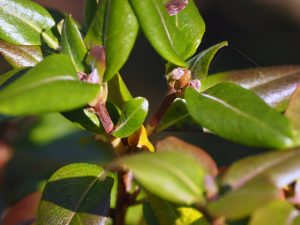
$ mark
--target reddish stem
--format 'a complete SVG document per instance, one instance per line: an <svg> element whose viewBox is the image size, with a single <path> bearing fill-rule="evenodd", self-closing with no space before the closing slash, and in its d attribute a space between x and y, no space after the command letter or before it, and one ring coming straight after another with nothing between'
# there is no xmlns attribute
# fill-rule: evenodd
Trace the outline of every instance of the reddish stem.
<svg viewBox="0 0 300 225"><path fill-rule="evenodd" d="M113 131L114 127L114 125L107 110L105 103L99 103L95 106L95 110L105 131L109 134Z"/></svg>

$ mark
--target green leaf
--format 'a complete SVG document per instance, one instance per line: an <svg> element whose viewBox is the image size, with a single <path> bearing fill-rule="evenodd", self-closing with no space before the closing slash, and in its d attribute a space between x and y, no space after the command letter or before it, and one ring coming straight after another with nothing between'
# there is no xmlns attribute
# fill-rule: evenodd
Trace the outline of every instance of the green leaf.
<svg viewBox="0 0 300 225"><path fill-rule="evenodd" d="M84 3L84 13L83 11L84 23L83 21L85 31L87 31L91 24L93 20L97 10L98 6L98 1L96 0L85 0Z"/></svg>
<svg viewBox="0 0 300 225"><path fill-rule="evenodd" d="M207 225L209 224L204 218L202 214L197 210L191 207L187 207L175 205L169 202L163 200L151 195L147 197L148 202L144 203L143 207L144 215L147 225L171 225L169 224L176 225Z"/></svg>
<svg viewBox="0 0 300 225"><path fill-rule="evenodd" d="M114 91L109 91L108 96L108 100L116 105L120 108L123 108L126 102L132 99L132 96L129 91L122 78L120 74L118 74L112 78L108 83L108 89Z"/></svg>
<svg viewBox="0 0 300 225"><path fill-rule="evenodd" d="M122 158L110 164L109 168L124 168L132 171L135 178L149 192L169 201L174 202L187 204L189 205L193 203L203 203L204 199L203 195L204 189L204 178L205 174L204 170L195 159L189 155L181 152L172 152L168 151L166 152L160 152L151 154L149 153L143 153L132 156Z"/></svg>
<svg viewBox="0 0 300 225"><path fill-rule="evenodd" d="M18 69L14 69L9 71L5 73L0 75L0 86L2 86L4 84L10 79L16 75L23 70L19 68Z"/></svg>
<svg viewBox="0 0 300 225"><path fill-rule="evenodd" d="M217 217L224 217L227 219L232 220L241 219L250 215L257 209L266 204L276 199L280 199L280 192L271 182L266 179L259 179L250 182L241 188L237 190L229 192L222 197L215 201L209 203L207 207L208 210L211 215Z"/></svg>
<svg viewBox="0 0 300 225"><path fill-rule="evenodd" d="M5 41L13 44L20 45L41 45L41 35L51 48L58 48L58 41L56 37L52 34L50 30L55 24L55 22L47 10L46 10L41 6L29 0L26 1L22 0L0 0L0 38Z"/></svg>
<svg viewBox="0 0 300 225"><path fill-rule="evenodd" d="M127 137L134 133L137 129L138 130L143 123L146 117L147 116L149 103L146 99L141 97L137 97L127 102L126 103L123 109L119 120L112 134L116 137L122 138Z"/></svg>
<svg viewBox="0 0 300 225"><path fill-rule="evenodd" d="M170 151L186 153L191 155L194 159L198 161L199 165L200 165L205 169L206 173L212 176L216 176L218 173L218 169L216 163L207 152L206 152L202 149L196 146L192 145L177 138L172 136L169 136L157 142L156 147L156 151L160 152L161 151Z"/></svg>
<svg viewBox="0 0 300 225"><path fill-rule="evenodd" d="M205 29L204 21L200 15L196 6L192 0L190 0L188 6L174 17L169 15L165 6L166 1L162 0L131 0L134 9L140 22L142 28L147 38L155 49L163 58L176 65L181 66L185 66L185 60L193 55L201 42Z"/></svg>
<svg viewBox="0 0 300 225"><path fill-rule="evenodd" d="M114 180L113 175L105 171L101 167L90 164L79 163L77 164L72 164L64 167L55 172L48 181L44 189L38 213L37 221L37 225L41 225L45 224L50 225L55 225L59 224L63 225L98 224L107 224L108 220L110 205L110 195Z"/></svg>
<svg viewBox="0 0 300 225"><path fill-rule="evenodd" d="M228 42L222 42L220 43L215 45L201 52L197 55L192 58L187 62L188 68L192 73L192 77L197 79L201 80L206 78L208 74L209 68L210 65L212 60L218 51L222 48L226 46L228 46Z"/></svg>
<svg viewBox="0 0 300 225"><path fill-rule="evenodd" d="M293 222L298 215L299 217L299 211L294 208L289 202L280 200L279 200L272 202L267 205L263 206L259 209L255 211L251 218L249 225L280 225L293 224Z"/></svg>
<svg viewBox="0 0 300 225"><path fill-rule="evenodd" d="M85 83L79 80L70 58L65 55L54 55L46 58L34 68L29 71L20 78L0 91L0 113L11 115L26 115L46 112L65 111L73 109L86 104L95 98L99 90L99 86L93 84Z"/></svg>
<svg viewBox="0 0 300 225"><path fill-rule="evenodd" d="M0 42L0 53L2 54L6 61L7 61L15 68L19 68L32 67L34 66L41 61L42 61L43 57L41 49L39 46L28 46L12 45L12 44L1 41Z"/></svg>
<svg viewBox="0 0 300 225"><path fill-rule="evenodd" d="M220 73L213 75L209 76L205 79L201 81L202 83L201 90L203 91L219 83L224 82L232 82L240 85L245 88L250 89L256 93L260 97L271 106L283 112L287 105L289 99L300 81L300 66L276 66L274 67L260 68L227 72Z"/></svg>
<svg viewBox="0 0 300 225"><path fill-rule="evenodd" d="M68 112L64 112L63 115L64 116L69 120L77 125L81 128L89 131L92 132L100 134L105 134L104 128L103 127L98 117L95 112L93 112L87 108L79 108ZM120 115L119 109L113 104L109 103L108 101L106 105L108 110L108 111L114 123L119 119Z"/></svg>
<svg viewBox="0 0 300 225"><path fill-rule="evenodd" d="M138 31L138 22L128 0L104 0L100 2L100 3L94 19L89 29L85 40L88 50L97 45L104 46L106 51L106 71L104 77L106 81L110 80L121 68L125 63L132 49L136 39Z"/></svg>
<svg viewBox="0 0 300 225"><path fill-rule="evenodd" d="M289 122L286 117L285 117L271 108L257 96L252 92L232 83L220 83L203 93L199 93L191 88L187 89L185 95L188 110L196 122L216 134L229 140L248 145L257 147L280 148L290 147L293 143L291 129Z"/></svg>
<svg viewBox="0 0 300 225"><path fill-rule="evenodd" d="M42 116L38 118L38 122L36 124L30 131L29 136L30 140L36 144L42 145L47 144L55 140L63 138L68 135L73 133L78 132L79 129L73 124L66 120L63 116L58 113L54 113L50 114L47 114Z"/></svg>
<svg viewBox="0 0 300 225"><path fill-rule="evenodd" d="M285 114L287 116L291 123L293 130L294 135L294 139L295 145L300 145L300 86L298 86L298 87L292 96L286 111Z"/></svg>
<svg viewBox="0 0 300 225"><path fill-rule="evenodd" d="M225 175L223 179L223 184L231 186L234 189L236 189L255 178L262 177L272 182L278 188L282 188L296 180L300 177L300 148L296 149L288 150L280 152L275 152L267 153L256 156L252 156L238 161L231 166L228 171Z"/></svg>
<svg viewBox="0 0 300 225"><path fill-rule="evenodd" d="M87 52L85 45L82 39L81 34L76 24L70 15L65 20L63 25L62 32L62 52L70 56L75 67L78 72L82 72L84 71L83 60Z"/></svg>
<svg viewBox="0 0 300 225"><path fill-rule="evenodd" d="M160 122L156 130L156 132L161 132L165 130L172 131L201 131L195 122L191 117L186 107L186 101L183 99L178 98L174 100L174 101L170 106L160 121Z"/></svg>

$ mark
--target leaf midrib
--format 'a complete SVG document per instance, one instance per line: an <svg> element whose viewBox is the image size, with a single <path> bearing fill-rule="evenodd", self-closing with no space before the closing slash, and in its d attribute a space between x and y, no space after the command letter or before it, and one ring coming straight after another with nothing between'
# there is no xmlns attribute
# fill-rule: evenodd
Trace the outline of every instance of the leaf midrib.
<svg viewBox="0 0 300 225"><path fill-rule="evenodd" d="M231 105L222 99L212 96L208 94L203 94L201 95L207 98L220 104L231 111L235 112L237 114L242 117L247 118L260 126L266 129L271 131L273 133L277 134L277 135L282 137L285 140L291 142L291 138L285 135L284 135L277 130L272 127L269 126L269 124L262 122L264 121L259 120L251 115L245 113L239 109Z"/></svg>
<svg viewBox="0 0 300 225"><path fill-rule="evenodd" d="M23 91L28 91L36 87L45 85L45 84L57 81L65 81L69 80L74 81L78 81L73 76L69 75L61 75L63 76L58 76L42 79L44 80L35 81L37 82L30 83L19 88L15 89L10 93L6 94L4 94L5 98L11 97L19 94L20 93L25 92ZM0 101L1 103L1 99Z"/></svg>
<svg viewBox="0 0 300 225"><path fill-rule="evenodd" d="M176 51L173 45L173 41L171 37L170 33L167 26L165 22L162 14L159 7L154 0L151 0L151 1L153 4L158 14L161 21L166 35L169 41L171 47L174 52L175 54L176 52Z"/></svg>
<svg viewBox="0 0 300 225"><path fill-rule="evenodd" d="M259 86L263 86L269 83L277 81L282 79L286 79L288 77L298 74L300 74L300 68L299 70L295 72L295 71L285 74L287 75L281 76L276 76L270 79L267 79L263 82L256 85L250 86L249 85L248 89L255 89L261 87Z"/></svg>
<svg viewBox="0 0 300 225"><path fill-rule="evenodd" d="M123 128L128 121L137 113L137 111L141 110L145 111L144 110L140 108L143 106L144 102L145 101L141 102L139 106L137 107L136 108L131 114L131 115L128 116L125 121L124 121L116 127L116 129L112 132L115 133L119 131L119 130Z"/></svg>
<svg viewBox="0 0 300 225"><path fill-rule="evenodd" d="M71 215L69 221L68 220L67 224L70 224L74 217L75 216L77 215L77 211L81 205L86 196L92 188L97 181L98 180L102 177L101 176L105 175L105 171L101 171L90 184L87 188L85 192L82 195L78 202L78 203L75 208L71 213Z"/></svg>

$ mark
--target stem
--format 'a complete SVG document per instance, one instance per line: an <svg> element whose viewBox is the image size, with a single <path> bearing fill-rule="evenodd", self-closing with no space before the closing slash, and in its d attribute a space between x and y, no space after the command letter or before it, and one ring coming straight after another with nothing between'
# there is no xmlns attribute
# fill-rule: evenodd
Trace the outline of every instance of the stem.
<svg viewBox="0 0 300 225"><path fill-rule="evenodd" d="M114 220L113 225L124 225L125 223L126 213L129 206L128 203L128 197L127 188L126 186L128 173L126 172L119 172L118 175L118 185L117 200L115 210Z"/></svg>
<svg viewBox="0 0 300 225"><path fill-rule="evenodd" d="M105 131L109 134L113 131L114 127L114 125L111 119L107 109L105 103L99 103L95 106L95 110Z"/></svg>
<svg viewBox="0 0 300 225"><path fill-rule="evenodd" d="M147 132L149 136L154 132L157 127L159 123L170 106L179 94L174 88L169 88L169 89L165 97L164 98L155 114L152 116L147 126Z"/></svg>

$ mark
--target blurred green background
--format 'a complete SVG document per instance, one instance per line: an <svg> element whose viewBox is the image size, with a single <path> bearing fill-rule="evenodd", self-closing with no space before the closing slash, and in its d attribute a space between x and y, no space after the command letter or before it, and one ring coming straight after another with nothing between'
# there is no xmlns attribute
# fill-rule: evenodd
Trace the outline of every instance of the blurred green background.
<svg viewBox="0 0 300 225"><path fill-rule="evenodd" d="M199 9L206 22L207 30L199 51L224 40L229 40L229 47L221 50L211 65L211 73L227 70L275 65L300 64L300 0L197 0ZM73 162L92 162L104 164L112 158L109 147L95 141L92 135L81 130L58 114L52 114L39 117L23 118L0 123L0 206L1 210L15 202L23 196L35 190L41 185L41 181L45 180L58 168L65 164ZM121 71L125 81L134 96L145 96L150 102L151 113L155 110L164 95L166 88L164 77L164 62L153 49L141 33L127 63ZM247 155L263 151L263 149L254 149L230 143L212 135L194 132L190 133L166 132L154 139L159 139L167 135L176 135L207 150L216 160L220 166L226 166L234 160ZM35 0L48 7L70 13L80 22L82 21L81 11L83 6L83 0ZM9 71L9 66L1 59L1 72Z"/></svg>

